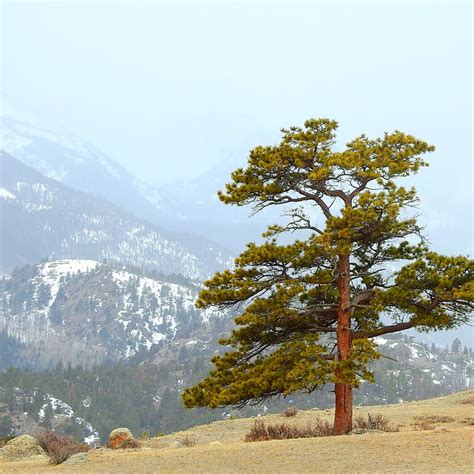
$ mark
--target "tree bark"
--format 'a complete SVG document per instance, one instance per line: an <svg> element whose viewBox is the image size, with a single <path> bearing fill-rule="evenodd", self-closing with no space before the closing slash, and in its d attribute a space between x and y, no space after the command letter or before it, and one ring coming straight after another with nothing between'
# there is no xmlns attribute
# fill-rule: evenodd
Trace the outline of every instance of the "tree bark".
<svg viewBox="0 0 474 474"><path fill-rule="evenodd" d="M337 337L337 360L342 361L349 360L352 347L352 343L350 314L350 271L349 254L344 254L339 257L338 268L338 287L339 295L338 316L337 329L336 333ZM352 385L337 381L338 375L336 372L335 395L335 407L334 430L334 434L344 434L352 431Z"/></svg>

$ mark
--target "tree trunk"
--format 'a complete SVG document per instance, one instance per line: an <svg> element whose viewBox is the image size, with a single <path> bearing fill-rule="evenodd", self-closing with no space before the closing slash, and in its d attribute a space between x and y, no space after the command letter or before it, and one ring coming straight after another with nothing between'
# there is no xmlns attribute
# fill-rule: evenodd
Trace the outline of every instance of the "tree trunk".
<svg viewBox="0 0 474 474"><path fill-rule="evenodd" d="M337 360L344 361L349 359L352 347L350 319L350 271L349 254L339 256L338 271L338 279L339 301L338 311L337 336ZM345 434L352 430L352 385L337 381L335 382L335 407L334 434ZM336 380L338 375L336 372Z"/></svg>

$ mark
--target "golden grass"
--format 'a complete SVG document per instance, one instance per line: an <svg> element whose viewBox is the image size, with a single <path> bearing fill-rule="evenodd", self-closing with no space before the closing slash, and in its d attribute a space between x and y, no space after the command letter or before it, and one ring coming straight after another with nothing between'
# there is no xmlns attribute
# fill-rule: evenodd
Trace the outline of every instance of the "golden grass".
<svg viewBox="0 0 474 474"><path fill-rule="evenodd" d="M461 402L474 395L474 391L466 391L446 397L397 405L358 408L355 414L381 413L393 423L402 425L400 432L248 443L241 441L255 419L248 419L217 422L144 442L144 448L137 450L118 451L102 450L91 452L88 462L69 466L48 466L37 461L0 464L0 472L40 473L45 472L118 473L231 473L246 472L253 473L358 472L413 472L460 473L473 471L474 449L474 427L462 422L472 414L472 407ZM331 418L332 411L315 409L301 412L289 419L280 415L268 415L263 418L268 422L306 423L315 417ZM446 427L448 431L414 431L413 425L415 418L420 416L433 417L451 417L455 420L435 425ZM170 442L188 435L198 440L196 447L169 448Z"/></svg>

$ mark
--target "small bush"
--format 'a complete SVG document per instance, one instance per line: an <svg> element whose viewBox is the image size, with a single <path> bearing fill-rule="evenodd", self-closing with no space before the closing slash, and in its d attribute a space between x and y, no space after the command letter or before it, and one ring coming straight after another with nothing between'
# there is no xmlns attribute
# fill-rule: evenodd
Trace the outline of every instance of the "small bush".
<svg viewBox="0 0 474 474"><path fill-rule="evenodd" d="M415 417L416 422L417 421L425 421L429 423L446 423L455 421L455 418L451 417L452 416L428 415L422 415Z"/></svg>
<svg viewBox="0 0 474 474"><path fill-rule="evenodd" d="M244 441L248 442L274 440L289 439L329 436L333 435L333 430L332 426L328 421L316 420L313 425L308 424L306 427L291 426L284 423L283 424L267 425L261 420L256 420L250 431L245 436Z"/></svg>
<svg viewBox="0 0 474 474"><path fill-rule="evenodd" d="M184 446L187 447L192 447L196 446L198 440L187 435L186 435L182 437L177 440Z"/></svg>
<svg viewBox="0 0 474 474"><path fill-rule="evenodd" d="M295 407L289 407L280 414L283 416L288 417L292 417L297 415L298 411L299 410Z"/></svg>
<svg viewBox="0 0 474 474"><path fill-rule="evenodd" d="M399 431L398 427L391 424L387 418L380 414L371 414L369 413L365 419L363 416L356 417L354 421L354 428L364 429L365 430L378 430L386 432L394 432Z"/></svg>
<svg viewBox="0 0 474 474"><path fill-rule="evenodd" d="M429 421L425 420L416 420L413 425L414 426L414 430L421 431L433 430L435 428L434 427Z"/></svg>
<svg viewBox="0 0 474 474"><path fill-rule="evenodd" d="M61 464L73 455L82 452L86 452L90 450L89 445L77 441L71 436L62 436L50 431L42 431L34 434L36 438L44 450L49 456L53 464Z"/></svg>
<svg viewBox="0 0 474 474"><path fill-rule="evenodd" d="M149 438L149 433L147 431L143 431L141 435L140 434L140 439L143 440L148 440Z"/></svg>
<svg viewBox="0 0 474 474"><path fill-rule="evenodd" d="M472 396L464 400L462 400L458 403L465 404L474 405L474 396Z"/></svg>
<svg viewBox="0 0 474 474"><path fill-rule="evenodd" d="M462 423L464 423L470 426L474 426L474 417L467 417L462 420Z"/></svg>

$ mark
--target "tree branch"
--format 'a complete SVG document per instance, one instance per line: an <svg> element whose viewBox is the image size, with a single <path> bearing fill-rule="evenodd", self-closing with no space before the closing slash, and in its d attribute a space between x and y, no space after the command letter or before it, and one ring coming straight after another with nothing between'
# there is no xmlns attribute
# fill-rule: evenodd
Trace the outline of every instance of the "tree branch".
<svg viewBox="0 0 474 474"><path fill-rule="evenodd" d="M371 331L360 331L352 333L352 338L354 339L367 338L371 338L390 333L398 332L404 330L409 329L414 327L414 323L410 322L401 323L389 326L385 326L381 328Z"/></svg>

